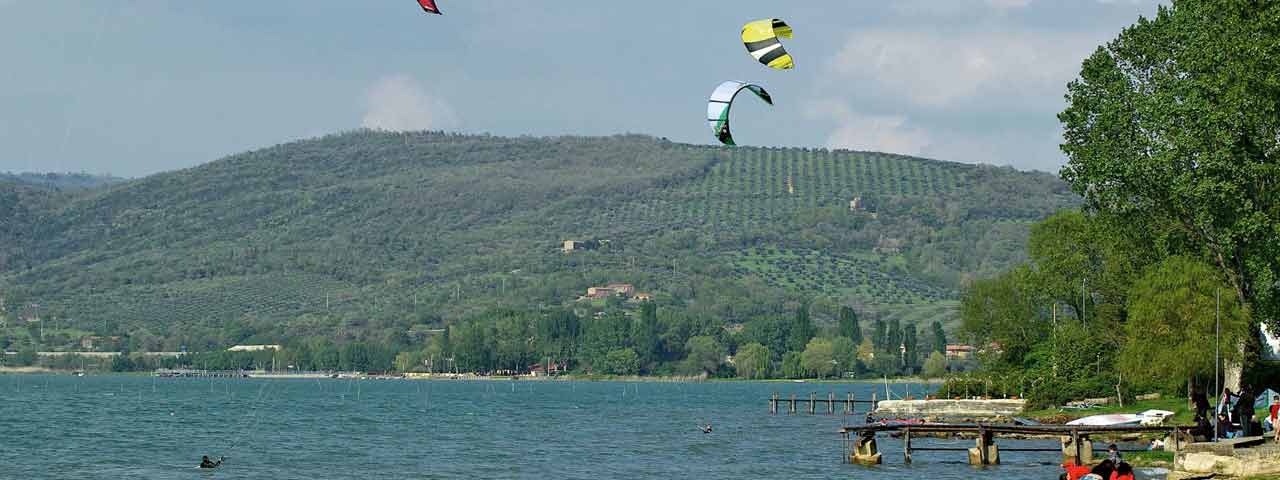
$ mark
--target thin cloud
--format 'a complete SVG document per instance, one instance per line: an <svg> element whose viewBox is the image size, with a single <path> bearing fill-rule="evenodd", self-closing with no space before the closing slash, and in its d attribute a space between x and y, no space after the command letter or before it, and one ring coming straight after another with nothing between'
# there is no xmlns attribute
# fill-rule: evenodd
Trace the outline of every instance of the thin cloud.
<svg viewBox="0 0 1280 480"><path fill-rule="evenodd" d="M932 142L930 135L925 131L910 124L906 116L898 115L868 115L851 110L845 105L836 100L826 100L813 103L806 113L812 118L824 118L834 121L836 127L826 140L826 146L830 148L892 152L910 155L921 155Z"/></svg>
<svg viewBox="0 0 1280 480"><path fill-rule="evenodd" d="M1032 0L986 0L987 5L998 8L1023 8L1029 5Z"/></svg>
<svg viewBox="0 0 1280 480"><path fill-rule="evenodd" d="M989 96L996 100L1056 100L1065 84L1073 77L1081 59L1097 44L1093 39L1072 33L1047 34L1042 32L970 32L946 34L927 31L903 30L864 30L850 35L839 52L828 63L829 70L859 86L869 85L883 93L906 100L918 106L944 107L979 96Z"/></svg>
<svg viewBox="0 0 1280 480"><path fill-rule="evenodd" d="M457 127L458 117L453 108L443 100L429 95L419 82L409 75L398 74L381 78L366 91L366 111L361 122L362 127L379 130L400 131L429 130Z"/></svg>

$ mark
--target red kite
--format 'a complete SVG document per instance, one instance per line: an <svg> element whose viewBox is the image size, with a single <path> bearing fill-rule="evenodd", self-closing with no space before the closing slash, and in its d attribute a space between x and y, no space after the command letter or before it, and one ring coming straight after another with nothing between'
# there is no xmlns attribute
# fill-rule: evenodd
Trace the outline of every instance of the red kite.
<svg viewBox="0 0 1280 480"><path fill-rule="evenodd" d="M442 15L439 9L436 5L435 0L417 0L422 9L427 13L431 13L435 14Z"/></svg>

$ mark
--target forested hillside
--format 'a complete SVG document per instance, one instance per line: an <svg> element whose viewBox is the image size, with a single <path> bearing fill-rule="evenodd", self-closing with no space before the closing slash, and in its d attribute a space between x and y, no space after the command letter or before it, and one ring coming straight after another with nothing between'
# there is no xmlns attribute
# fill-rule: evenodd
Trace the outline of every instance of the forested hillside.
<svg viewBox="0 0 1280 480"><path fill-rule="evenodd" d="M281 342L318 337L405 343L407 334L507 312L631 310L627 302L577 302L588 287L619 281L654 295L661 315L684 315L714 326L774 321L809 300L818 325L831 325L840 305L850 305L865 318L895 318L920 324L954 316L958 288L972 277L994 274L1023 259L1028 225L1078 200L1052 175L875 153L802 149L718 148L678 144L643 136L526 138L358 131L246 152L190 169L154 175L73 195L0 180L0 292L9 320L3 340L11 350L35 339L20 317L45 319L44 347L66 348L85 335L122 335L133 350L203 349L244 342ZM562 253L563 240L605 240L594 250Z"/></svg>
<svg viewBox="0 0 1280 480"><path fill-rule="evenodd" d="M10 173L0 172L0 182L24 184L49 190L74 192L94 189L125 181L127 179L108 175L93 175L82 173Z"/></svg>

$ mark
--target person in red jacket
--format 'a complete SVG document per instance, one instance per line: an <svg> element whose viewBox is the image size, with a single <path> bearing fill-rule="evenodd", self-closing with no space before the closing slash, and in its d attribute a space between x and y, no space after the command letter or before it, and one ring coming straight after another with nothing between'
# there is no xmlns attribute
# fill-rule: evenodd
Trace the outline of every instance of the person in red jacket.
<svg viewBox="0 0 1280 480"><path fill-rule="evenodd" d="M1125 462L1120 462L1112 473L1109 480L1135 480L1134 474L1131 466Z"/></svg>
<svg viewBox="0 0 1280 480"><path fill-rule="evenodd" d="M1069 462L1060 466L1066 470L1062 477L1066 480L1078 480L1082 477L1090 473L1091 468L1087 466L1079 465L1074 462Z"/></svg>
<svg viewBox="0 0 1280 480"><path fill-rule="evenodd" d="M1273 398L1270 407L1270 411L1269 418L1271 419L1271 423L1274 435L1273 435L1276 443L1280 443L1280 395L1273 396Z"/></svg>

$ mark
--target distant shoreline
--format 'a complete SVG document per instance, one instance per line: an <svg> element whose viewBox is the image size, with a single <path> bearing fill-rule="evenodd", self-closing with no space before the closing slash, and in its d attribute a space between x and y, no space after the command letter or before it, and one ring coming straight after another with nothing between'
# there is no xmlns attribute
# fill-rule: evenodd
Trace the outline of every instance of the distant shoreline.
<svg viewBox="0 0 1280 480"><path fill-rule="evenodd" d="M251 379L321 379L325 378L342 379L399 379L419 381L424 380L505 381L550 381L684 383L720 382L727 383L828 384L882 384L887 383L891 385L914 384L939 385L945 382L941 379L927 379L911 377L884 379L752 379L691 376L631 376L589 375L525 376L459 374L455 376L451 374L420 375L408 374L404 376L394 375L365 375L346 372L335 372L331 375L249 372L244 373ZM74 375L78 371L32 367L0 367L0 375ZM154 372L104 372L84 371L87 376L153 376Z"/></svg>

